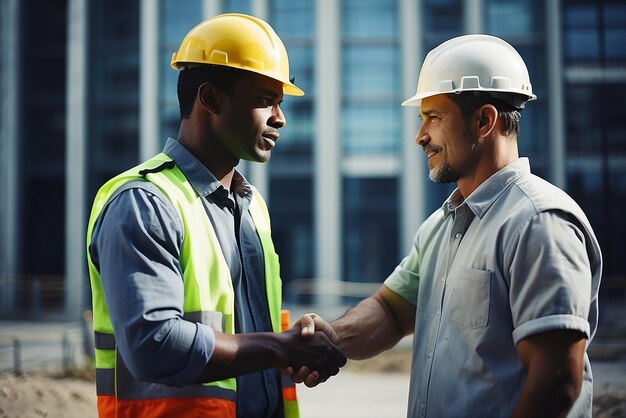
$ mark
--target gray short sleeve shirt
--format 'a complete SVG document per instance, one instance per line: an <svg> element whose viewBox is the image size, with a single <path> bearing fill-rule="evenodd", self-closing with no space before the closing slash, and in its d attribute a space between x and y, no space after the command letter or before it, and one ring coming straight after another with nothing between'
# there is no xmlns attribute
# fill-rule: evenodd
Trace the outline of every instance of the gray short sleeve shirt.
<svg viewBox="0 0 626 418"><path fill-rule="evenodd" d="M597 298L601 271L601 253L593 232L583 212L574 201L561 190L531 174L528 160L522 157L496 173L464 200L458 190L420 226L410 252L385 282L386 286L416 306L416 321L408 416L413 417L505 417L510 415L518 399L525 377L523 367L516 353L516 343L528 336L549 330L566 329L581 331L590 341L595 332L598 314ZM584 382L580 395L569 416L591 416L592 382L590 363L585 354Z"/></svg>

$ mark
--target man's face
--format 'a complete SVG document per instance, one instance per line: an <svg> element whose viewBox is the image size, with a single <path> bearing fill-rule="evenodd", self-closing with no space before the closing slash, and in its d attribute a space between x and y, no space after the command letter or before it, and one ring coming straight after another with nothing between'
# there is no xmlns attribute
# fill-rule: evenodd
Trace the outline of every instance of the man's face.
<svg viewBox="0 0 626 418"><path fill-rule="evenodd" d="M283 88L282 83L267 77L255 74L237 81L231 92L220 91L220 111L217 127L217 132L224 146L237 158L257 162L265 162L269 160L271 153L279 137L278 130L286 125L286 120L282 111L279 106L283 96Z"/></svg>
<svg viewBox="0 0 626 418"><path fill-rule="evenodd" d="M429 174L431 181L439 183L448 183L455 182L467 175L477 163L479 156L479 148L476 144L477 138L473 138L466 120L462 117L459 107L444 94L424 98L421 103L420 116L423 122L416 138L416 143L422 147L428 158Z"/></svg>

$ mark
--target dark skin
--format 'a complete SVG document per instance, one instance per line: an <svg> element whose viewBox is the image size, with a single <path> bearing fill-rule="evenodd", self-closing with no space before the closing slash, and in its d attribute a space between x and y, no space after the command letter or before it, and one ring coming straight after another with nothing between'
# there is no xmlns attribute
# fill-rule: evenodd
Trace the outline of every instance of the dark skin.
<svg viewBox="0 0 626 418"><path fill-rule="evenodd" d="M503 135L497 109L488 103L475 110L468 120L463 120L458 106L445 95L436 95L422 100L420 112L423 122L415 140L427 155L431 178L456 178L457 186L465 198L487 179L499 170L518 158L517 137ZM526 372L526 380L511 417L565 417L580 393L582 384L586 338L581 332L570 330L553 330L524 338L517 344L516 352ZM298 321L304 337L321 330L351 358L358 359L369 358L394 345L404 336L414 332L416 307L400 297L383 285L377 293L361 302L340 318L329 324L316 314L305 315ZM321 381L320 376L304 367L292 370L292 380L314 386Z"/></svg>
<svg viewBox="0 0 626 418"><path fill-rule="evenodd" d="M279 136L278 130L287 124L284 115L279 106L283 96L283 86L281 82L261 75L251 73L236 82L230 92L206 82L199 87L190 117L181 122L178 141L204 164L226 189L230 189L235 167L241 159L258 162L267 162ZM318 371L320 378L325 380L336 374L346 362L346 357L322 331L315 332L312 338L302 338L299 328L293 328L279 334L271 333L228 334L215 332L215 348L210 360L196 381L200 383L234 377L269 368L306 367Z"/></svg>

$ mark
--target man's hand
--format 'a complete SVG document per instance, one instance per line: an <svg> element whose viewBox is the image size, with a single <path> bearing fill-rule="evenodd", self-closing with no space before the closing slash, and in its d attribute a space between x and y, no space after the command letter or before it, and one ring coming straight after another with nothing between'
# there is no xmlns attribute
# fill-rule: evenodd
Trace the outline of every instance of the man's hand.
<svg viewBox="0 0 626 418"><path fill-rule="evenodd" d="M215 332L215 347L210 360L198 377L195 382L201 383L219 380L229 377L234 377L269 368L315 370L315 376L306 380L313 386L337 374L340 368L346 364L347 358L340 349L322 332L314 332L303 339L300 327L289 329L281 333L264 332L256 333L230 334Z"/></svg>
<svg viewBox="0 0 626 418"><path fill-rule="evenodd" d="M303 376L306 372L306 376L301 379L293 379L295 383L300 383L304 382L308 387L312 387L327 380L338 373L340 368L346 364L347 358L326 334L320 331L316 331L315 325L307 325L306 334L303 336L301 327L297 325L278 335L285 338L287 349L287 373L293 376L293 370L297 370L302 371Z"/></svg>
<svg viewBox="0 0 626 418"><path fill-rule="evenodd" d="M294 328L297 328L301 330L301 335L306 338L311 336L317 331L322 331L336 346L338 343L338 336L330 324L325 321L322 317L315 313L309 313L304 315L294 324Z"/></svg>
<svg viewBox="0 0 626 418"><path fill-rule="evenodd" d="M317 331L324 334L333 344L338 345L338 336L331 326L320 316L314 313L309 313L304 315L296 322L292 328L300 333L303 339L311 339ZM289 367L285 369L295 383L303 383L309 387L313 387L325 381L320 374L318 370L309 368L305 365L299 368Z"/></svg>

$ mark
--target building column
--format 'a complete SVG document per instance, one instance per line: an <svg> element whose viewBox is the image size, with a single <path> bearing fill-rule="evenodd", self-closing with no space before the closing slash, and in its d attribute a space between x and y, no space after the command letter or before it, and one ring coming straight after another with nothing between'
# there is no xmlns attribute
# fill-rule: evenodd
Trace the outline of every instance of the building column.
<svg viewBox="0 0 626 418"><path fill-rule="evenodd" d="M549 180L554 184L562 189L566 189L566 168L565 123L564 106L563 71L562 63L563 53L562 49L561 4L560 0L549 0L545 2L546 12L546 34L547 46L546 50L547 72L547 103L549 126L548 136L549 152L549 159L547 163L549 170Z"/></svg>
<svg viewBox="0 0 626 418"><path fill-rule="evenodd" d="M66 69L68 80L66 94L67 99L66 120L66 226L65 271L65 314L68 319L78 319L84 303L83 297L86 281L85 242L87 217L85 200L86 192L86 111L87 107L86 90L87 86L86 77L88 73L86 62L88 37L88 0L69 0L68 12L67 61Z"/></svg>
<svg viewBox="0 0 626 418"><path fill-rule="evenodd" d="M160 127L159 106L160 102L159 75L159 10L160 2L151 0L141 0L140 7L140 128L139 157L140 161L149 159L160 151Z"/></svg>
<svg viewBox="0 0 626 418"><path fill-rule="evenodd" d="M19 8L18 0L7 0L0 2L0 45L3 52L0 62L0 315L4 316L11 315L15 308L15 277L17 270L19 239L17 228L19 224L18 164L18 141L19 137L18 114L20 107L18 60Z"/></svg>
<svg viewBox="0 0 626 418"><path fill-rule="evenodd" d="M414 141L419 128L418 107L404 107L402 113L402 144L401 148L402 168L400 175L399 197L400 201L400 238L399 252L401 257L410 249L415 234L420 224L425 218L425 189L424 185L427 180L424 167L419 157L421 151ZM400 11L402 86L403 98L407 98L413 95L416 89L420 69L423 58L422 36L423 32L421 11L422 7L422 0L400 0Z"/></svg>
<svg viewBox="0 0 626 418"><path fill-rule="evenodd" d="M484 0L464 0L464 31L469 34L478 33L484 33Z"/></svg>
<svg viewBox="0 0 626 418"><path fill-rule="evenodd" d="M315 271L318 309L331 308L338 305L338 297L324 294L324 289L331 288L334 282L342 279L342 226L341 207L342 209L340 158L341 140L340 136L341 92L341 61L340 4L335 0L317 0L316 5L315 52L315 99L315 132L321 133L316 136L313 148L314 156L314 207Z"/></svg>
<svg viewBox="0 0 626 418"><path fill-rule="evenodd" d="M203 15L205 19L215 16L221 13L222 7L222 0L203 0Z"/></svg>

